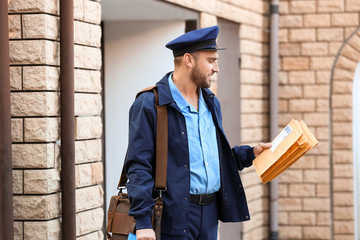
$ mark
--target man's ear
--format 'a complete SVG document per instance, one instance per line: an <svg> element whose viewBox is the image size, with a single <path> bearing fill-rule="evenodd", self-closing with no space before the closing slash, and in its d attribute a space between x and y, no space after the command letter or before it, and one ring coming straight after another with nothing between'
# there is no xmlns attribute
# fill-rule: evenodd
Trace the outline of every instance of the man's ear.
<svg viewBox="0 0 360 240"><path fill-rule="evenodd" d="M195 61L194 57L190 54L189 53L185 53L183 57L183 61L186 66L190 68L192 68L195 62Z"/></svg>

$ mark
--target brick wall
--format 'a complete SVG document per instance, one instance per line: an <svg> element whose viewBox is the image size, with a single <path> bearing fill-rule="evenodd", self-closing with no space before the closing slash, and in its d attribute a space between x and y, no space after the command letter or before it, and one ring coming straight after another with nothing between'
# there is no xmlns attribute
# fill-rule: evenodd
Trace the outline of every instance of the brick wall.
<svg viewBox="0 0 360 240"><path fill-rule="evenodd" d="M347 114L351 113L351 87L355 69L355 63L360 59L358 55L359 48L348 49L348 55L335 58L344 42L356 29L359 25L359 4L349 0L313 1L280 1L280 65L281 63L279 94L280 98L280 115L279 119L281 127L285 125L293 118L304 119L319 141L319 145L280 176L280 184L279 188L280 196L279 203L280 225L279 234L281 239L353 239L352 176L352 159L351 120ZM335 81L331 79L335 62L342 63ZM333 129L332 148L330 147L329 129ZM334 113L330 119L330 98L332 103ZM333 164L330 160L331 149L337 157L333 157ZM334 169L331 175L331 163ZM334 192L330 192L332 184ZM344 71L349 74L343 76ZM333 92L329 92L332 85Z"/></svg>
<svg viewBox="0 0 360 240"><path fill-rule="evenodd" d="M15 233L15 239L60 239L61 235L60 150L60 125L59 52L59 0L9 0L9 32L10 44L11 98L13 157L13 174ZM100 72L101 64L101 52L100 48L101 32L100 24L101 18L101 10L99 1L81 0L75 0L75 23L75 86L76 142L75 146L76 174L76 187L77 233L78 239L103 239L102 229L104 216L102 184L103 180L102 159L102 124L101 113L102 109Z"/></svg>

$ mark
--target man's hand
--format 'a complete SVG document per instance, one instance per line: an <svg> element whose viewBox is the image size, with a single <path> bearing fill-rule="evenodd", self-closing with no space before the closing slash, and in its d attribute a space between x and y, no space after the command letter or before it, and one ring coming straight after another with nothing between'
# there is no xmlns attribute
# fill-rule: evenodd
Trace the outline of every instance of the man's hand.
<svg viewBox="0 0 360 240"><path fill-rule="evenodd" d="M137 230L136 233L137 240L154 240L156 239L154 230L152 229L139 229L141 230Z"/></svg>
<svg viewBox="0 0 360 240"><path fill-rule="evenodd" d="M254 147L254 154L256 158L261 152L262 152L266 149L271 148L272 144L270 143L260 143Z"/></svg>

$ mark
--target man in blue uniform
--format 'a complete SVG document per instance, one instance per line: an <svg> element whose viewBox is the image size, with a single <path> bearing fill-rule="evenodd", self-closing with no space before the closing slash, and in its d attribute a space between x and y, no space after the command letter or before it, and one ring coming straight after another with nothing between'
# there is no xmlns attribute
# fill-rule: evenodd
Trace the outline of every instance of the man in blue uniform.
<svg viewBox="0 0 360 240"><path fill-rule="evenodd" d="M219 71L216 39L219 31L217 26L187 32L169 43L165 46L173 51L174 59L174 71L166 74L157 84L160 105L167 105L168 113L168 145L167 190L163 193L164 209L162 220L162 240L175 240L179 239L200 240L217 240L218 220L229 222L245 221L250 219L245 195L238 170L251 166L253 159L265 149L272 145L261 143L253 147L243 145L231 148L225 136L222 125L222 119L219 101L209 89L214 74ZM129 197L132 205L129 214L136 218L136 234L138 240L154 240L155 236L152 226L151 218L154 201L152 197L154 187L153 170L155 159L156 120L155 99L153 92L145 92L136 99L130 110L129 143L125 166L129 181L127 185Z"/></svg>

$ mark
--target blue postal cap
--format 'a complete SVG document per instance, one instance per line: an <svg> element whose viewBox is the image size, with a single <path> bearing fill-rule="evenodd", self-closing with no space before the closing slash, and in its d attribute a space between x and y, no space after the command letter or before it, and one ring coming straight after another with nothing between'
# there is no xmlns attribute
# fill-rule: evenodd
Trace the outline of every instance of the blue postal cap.
<svg viewBox="0 0 360 240"><path fill-rule="evenodd" d="M213 26L211 27L203 28L188 32L180 36L166 44L166 47L173 51L174 57L180 56L186 53L194 52L200 50L223 50L226 48L218 48L217 46L216 39L218 35L219 31L219 26Z"/></svg>

